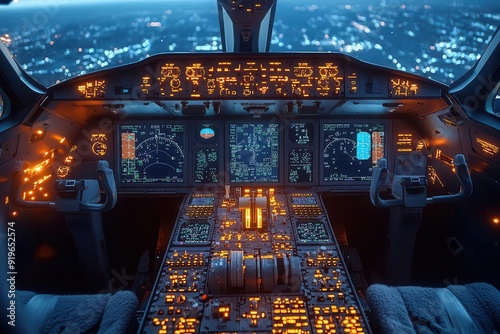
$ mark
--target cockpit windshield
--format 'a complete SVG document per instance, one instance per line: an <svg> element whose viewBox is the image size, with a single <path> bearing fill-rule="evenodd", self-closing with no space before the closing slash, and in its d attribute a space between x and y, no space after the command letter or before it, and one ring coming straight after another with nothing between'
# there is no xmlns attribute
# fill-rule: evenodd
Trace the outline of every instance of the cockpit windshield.
<svg viewBox="0 0 500 334"><path fill-rule="evenodd" d="M421 75L449 85L466 73L478 60L500 24L500 3L486 0L473 1L463 0L444 1L390 0L339 1L323 0L301 1L295 0L280 0L277 5L270 46L270 52L341 52L367 62ZM0 39L9 49L24 70L46 87L74 77L106 68L135 62L159 53L187 52L210 53L223 51L215 0L113 1L18 0L7 6L0 7Z"/></svg>
<svg viewBox="0 0 500 334"><path fill-rule="evenodd" d="M0 0L0 233L0 267L0 333L104 332L149 334L158 333L338 333L391 334L423 332L500 333L500 274L500 263L500 0Z"/></svg>

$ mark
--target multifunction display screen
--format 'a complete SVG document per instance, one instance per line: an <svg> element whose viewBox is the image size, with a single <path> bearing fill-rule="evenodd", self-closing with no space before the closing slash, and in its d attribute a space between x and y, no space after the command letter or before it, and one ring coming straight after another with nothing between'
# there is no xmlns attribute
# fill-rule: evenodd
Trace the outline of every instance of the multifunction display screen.
<svg viewBox="0 0 500 334"><path fill-rule="evenodd" d="M308 182L312 182L313 178L313 151L308 148L295 148L289 151L289 182L292 183Z"/></svg>
<svg viewBox="0 0 500 334"><path fill-rule="evenodd" d="M184 137L185 128L184 124L175 123L169 124L152 124L147 123L143 124L119 124L120 162L120 183L125 184L145 184L149 183L156 184L161 183L174 184L184 182L184 168L185 164L184 151Z"/></svg>
<svg viewBox="0 0 500 334"><path fill-rule="evenodd" d="M269 183L272 182L279 182L279 154L280 128L278 123L229 123L229 146L230 182L238 183L257 182Z"/></svg>
<svg viewBox="0 0 500 334"><path fill-rule="evenodd" d="M288 138L290 145L288 152L288 181L291 183L313 183L314 164L314 153L313 149L314 141L314 127L313 123L307 122L293 122L289 127Z"/></svg>
<svg viewBox="0 0 500 334"><path fill-rule="evenodd" d="M219 154L217 148L201 148L195 152L194 169L194 183L217 183L219 179Z"/></svg>
<svg viewBox="0 0 500 334"><path fill-rule="evenodd" d="M322 177L324 182L351 181L370 181L372 176L372 169L380 158L384 157L385 147L385 135L386 127L384 123L361 122L327 123L322 124L323 150Z"/></svg>

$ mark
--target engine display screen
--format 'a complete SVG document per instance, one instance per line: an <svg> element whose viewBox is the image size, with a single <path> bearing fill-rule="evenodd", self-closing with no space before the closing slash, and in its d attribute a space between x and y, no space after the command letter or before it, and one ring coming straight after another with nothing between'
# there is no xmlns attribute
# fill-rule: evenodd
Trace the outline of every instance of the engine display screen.
<svg viewBox="0 0 500 334"><path fill-rule="evenodd" d="M184 152L184 138L185 126L181 123L165 124L167 123L155 124L144 123L144 124L119 124L120 170L119 175L121 184L176 184L184 182L184 167L185 163Z"/></svg>
<svg viewBox="0 0 500 334"><path fill-rule="evenodd" d="M280 131L279 124L275 123L229 123L229 144L230 182L238 183L259 182L270 183L279 182L279 151Z"/></svg>
<svg viewBox="0 0 500 334"><path fill-rule="evenodd" d="M195 156L194 159L195 163L194 168L194 183L217 183L219 179L219 163L218 150L215 148L201 148L195 152Z"/></svg>
<svg viewBox="0 0 500 334"><path fill-rule="evenodd" d="M313 153L311 149L307 148L296 148L289 151L289 183L313 182Z"/></svg>
<svg viewBox="0 0 500 334"><path fill-rule="evenodd" d="M331 123L324 123L322 126L322 136L323 140L322 155L322 180L326 182L349 181L370 181L372 176L372 169L376 164L379 159L384 157L385 147L385 123L369 122L361 122Z"/></svg>
<svg viewBox="0 0 500 334"><path fill-rule="evenodd" d="M313 183L314 168L317 163L314 160L315 155L313 146L318 142L314 140L315 127L312 122L306 122L296 121L291 123L288 129L288 146L287 150L288 158L288 175L287 180L290 184L307 183Z"/></svg>

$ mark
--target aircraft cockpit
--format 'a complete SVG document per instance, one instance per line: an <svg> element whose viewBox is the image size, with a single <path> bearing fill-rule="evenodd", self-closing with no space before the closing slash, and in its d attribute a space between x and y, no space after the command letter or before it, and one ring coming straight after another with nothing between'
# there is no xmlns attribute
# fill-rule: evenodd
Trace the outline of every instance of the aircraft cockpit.
<svg viewBox="0 0 500 334"><path fill-rule="evenodd" d="M51 71L69 77L47 86L28 75L34 65L45 66L52 60L34 58L20 67L15 45L22 37L0 34L0 133L1 253L2 331L16 333L395 333L492 333L500 330L500 278L498 274L500 238L500 161L499 76L500 42L498 5L482 17L471 15L474 22L488 22L488 44L469 71L449 84L400 67L392 68L361 60L352 52L279 52L271 46L286 38L272 30L284 24L278 8L286 0L215 0L220 35L218 52L162 52L107 68L99 58L100 70L86 72L81 64L94 64L91 53L76 62L82 73L72 76L64 69ZM406 27L393 22L395 16L379 17L376 9L390 12L391 0L368 7L377 28L392 24L393 33ZM370 33L370 21L347 4L338 7L358 16L346 29ZM160 29L164 22L138 13L137 18L127 29ZM149 39L135 48L106 50L107 60L151 48ZM393 7L409 16L434 7L409 3ZM47 45L57 45L66 31L50 30ZM113 35L113 28L89 28L105 38ZM318 9L293 3L299 13ZM333 13L331 27L346 18ZM57 4L52 11L37 12L49 16L62 9ZM308 26L324 24L319 14ZM171 21L170 9L164 10L162 20ZM160 38L175 38L174 30ZM334 31L321 31L329 40ZM91 38L82 30L81 39Z"/></svg>

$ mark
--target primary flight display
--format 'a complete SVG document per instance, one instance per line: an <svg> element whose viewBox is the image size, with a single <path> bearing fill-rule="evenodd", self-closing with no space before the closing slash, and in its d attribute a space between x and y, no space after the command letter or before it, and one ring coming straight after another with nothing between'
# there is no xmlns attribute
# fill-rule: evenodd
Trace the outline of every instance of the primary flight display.
<svg viewBox="0 0 500 334"><path fill-rule="evenodd" d="M121 184L172 183L180 183L184 182L184 145L184 136L185 126L181 123L170 123L154 124L145 123L141 124L120 124L119 129L120 155L120 165L119 180Z"/></svg>

